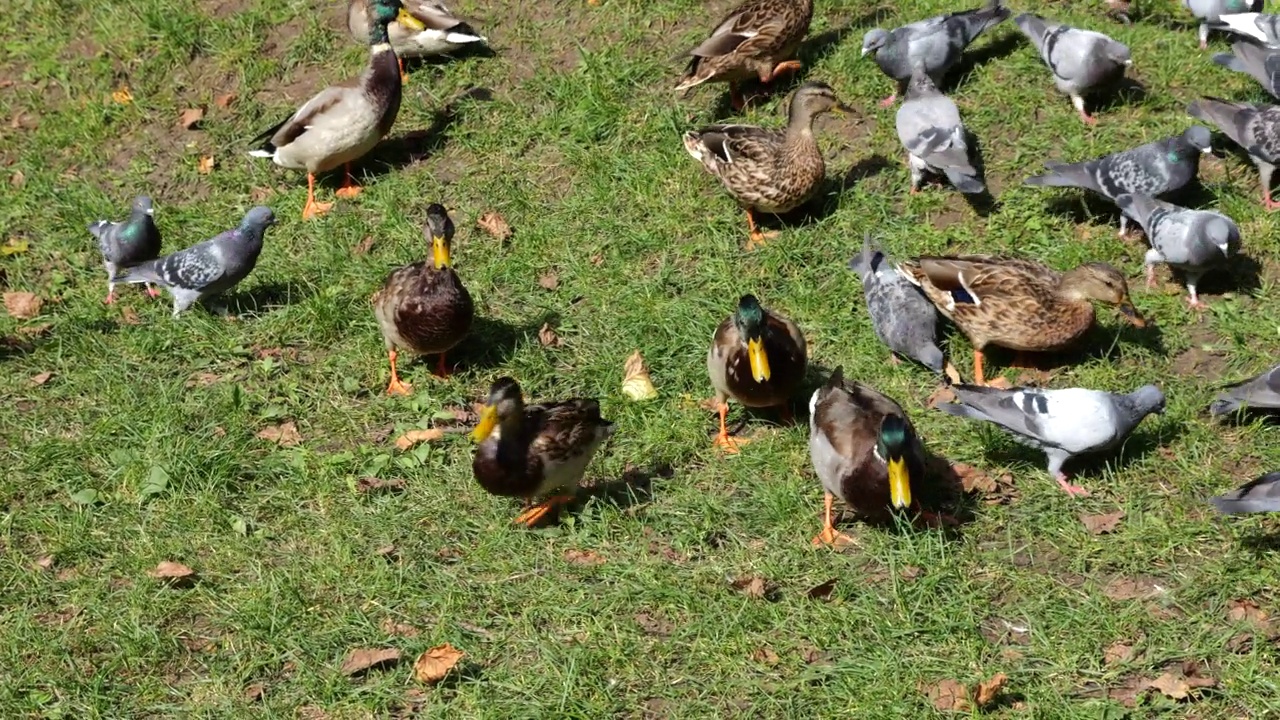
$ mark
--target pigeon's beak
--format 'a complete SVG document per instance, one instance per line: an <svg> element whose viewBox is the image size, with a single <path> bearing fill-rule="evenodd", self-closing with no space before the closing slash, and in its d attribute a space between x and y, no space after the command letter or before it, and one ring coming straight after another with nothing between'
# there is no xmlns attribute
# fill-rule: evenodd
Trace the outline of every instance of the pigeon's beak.
<svg viewBox="0 0 1280 720"><path fill-rule="evenodd" d="M1130 323L1134 326L1140 328L1145 327L1146 323L1145 319L1140 315L1129 299L1127 298L1118 305L1119 311L1124 314Z"/></svg>
<svg viewBox="0 0 1280 720"><path fill-rule="evenodd" d="M872 50L871 48L865 47L861 49L861 57L866 57Z"/></svg>

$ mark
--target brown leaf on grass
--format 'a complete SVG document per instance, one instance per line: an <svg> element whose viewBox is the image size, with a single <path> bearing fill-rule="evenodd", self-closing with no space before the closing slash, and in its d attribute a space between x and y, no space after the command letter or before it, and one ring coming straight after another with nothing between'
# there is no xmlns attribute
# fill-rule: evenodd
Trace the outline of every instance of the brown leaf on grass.
<svg viewBox="0 0 1280 720"><path fill-rule="evenodd" d="M353 676L374 668L392 665L399 661L401 657L400 650L393 648L358 648L350 651L346 657L340 669L341 673L348 676Z"/></svg>
<svg viewBox="0 0 1280 720"><path fill-rule="evenodd" d="M816 647L806 644L802 644L797 648L799 653L800 658L805 664L812 665L826 665L830 664L831 654Z"/></svg>
<svg viewBox="0 0 1280 720"><path fill-rule="evenodd" d="M438 416L442 421L463 424L471 424L478 421L479 414L470 408L461 406L447 406L441 409L442 414L447 413L452 419L446 419Z"/></svg>
<svg viewBox="0 0 1280 720"><path fill-rule="evenodd" d="M29 378L29 381L32 386L41 386L45 384L53 377L54 373L51 371L46 371L37 374Z"/></svg>
<svg viewBox="0 0 1280 720"><path fill-rule="evenodd" d="M1265 610L1261 609L1257 603L1251 599L1246 598L1231 601L1228 606L1228 619L1233 622L1247 622L1264 629L1269 628L1268 614Z"/></svg>
<svg viewBox="0 0 1280 720"><path fill-rule="evenodd" d="M1158 691L1173 700L1184 700L1191 696L1196 689L1214 687L1217 683L1216 679L1209 677L1204 677L1194 674L1185 674L1168 671L1149 683L1148 687Z"/></svg>
<svg viewBox="0 0 1280 720"><path fill-rule="evenodd" d="M388 480L384 480L374 477L362 477L357 481L356 486L357 490L362 493L371 493L379 491L399 491L404 489L406 484L405 480L400 478Z"/></svg>
<svg viewBox="0 0 1280 720"><path fill-rule="evenodd" d="M152 570L147 573L152 578L164 581L176 586L189 584L194 581L195 574L192 569L180 563L169 561L162 561Z"/></svg>
<svg viewBox="0 0 1280 720"><path fill-rule="evenodd" d="M380 629L387 635L399 636L407 638L416 638L419 634L418 629L410 625L404 623L400 623L389 617L385 617L380 624Z"/></svg>
<svg viewBox="0 0 1280 720"><path fill-rule="evenodd" d="M141 320L136 311L132 307L126 306L121 306L121 322L128 325L137 325L141 324Z"/></svg>
<svg viewBox="0 0 1280 720"><path fill-rule="evenodd" d="M221 380L222 376L214 373L204 372L198 372L189 377L183 385L188 388L199 386L208 386Z"/></svg>
<svg viewBox="0 0 1280 720"><path fill-rule="evenodd" d="M902 568L898 575L904 580L910 581L919 577L923 571L920 567L908 565Z"/></svg>
<svg viewBox="0 0 1280 720"><path fill-rule="evenodd" d="M751 658L756 661L769 666L776 666L780 661L779 656L771 649L767 647L761 647L754 650L751 655Z"/></svg>
<svg viewBox="0 0 1280 720"><path fill-rule="evenodd" d="M833 578L809 589L806 594L809 599L820 600L824 600L828 599L837 583L838 578Z"/></svg>
<svg viewBox="0 0 1280 720"><path fill-rule="evenodd" d="M1088 532L1094 535L1098 535L1113 532L1125 514L1123 510L1119 510L1110 513L1095 515L1080 514L1079 518Z"/></svg>
<svg viewBox="0 0 1280 720"><path fill-rule="evenodd" d="M1053 378L1052 372L1035 368L1031 368L1022 370L1015 379L1015 385L1020 386L1046 387Z"/></svg>
<svg viewBox="0 0 1280 720"><path fill-rule="evenodd" d="M281 424L264 428L257 433L256 437L276 444L283 447L293 447L301 444L302 438L293 421L287 421Z"/></svg>
<svg viewBox="0 0 1280 720"><path fill-rule="evenodd" d="M1103 593L1112 600L1122 601L1151 598L1166 591L1147 578L1139 577L1135 578L1123 577L1115 577L1103 589Z"/></svg>
<svg viewBox="0 0 1280 720"><path fill-rule="evenodd" d="M658 393L652 382L649 370L639 349L627 358L624 364L624 376L622 386L622 391L624 395L637 402L651 399L657 397Z"/></svg>
<svg viewBox="0 0 1280 720"><path fill-rule="evenodd" d="M201 122L205 115L205 111L203 107L186 108L180 112L179 125L182 129L188 130L192 130Z"/></svg>
<svg viewBox="0 0 1280 720"><path fill-rule="evenodd" d="M375 549L374 554L381 557L389 557L394 555L397 551L397 546L393 544L389 544Z"/></svg>
<svg viewBox="0 0 1280 720"><path fill-rule="evenodd" d="M46 555L37 559L34 564L37 569L44 570L50 570L54 562L54 557L51 555Z"/></svg>
<svg viewBox="0 0 1280 720"><path fill-rule="evenodd" d="M257 203L261 203L274 194L275 190L270 187L255 187L250 190L249 195L251 202Z"/></svg>
<svg viewBox="0 0 1280 720"><path fill-rule="evenodd" d="M985 472L971 465L956 462L951 465L952 471L960 478L964 491L970 493L978 492L985 493L993 493L998 488L995 480Z"/></svg>
<svg viewBox="0 0 1280 720"><path fill-rule="evenodd" d="M503 216L495 211L488 211L480 216L477 221L477 226L484 230L499 241L504 242L512 236L513 232L511 228Z"/></svg>
<svg viewBox="0 0 1280 720"><path fill-rule="evenodd" d="M1012 387L1012 383L1004 377L996 377L996 378L987 382L987 387L999 389L1009 389Z"/></svg>
<svg viewBox="0 0 1280 720"><path fill-rule="evenodd" d="M1131 661L1135 656L1135 651L1132 645L1122 642L1115 642L1105 649L1103 655L1103 662L1106 667Z"/></svg>
<svg viewBox="0 0 1280 720"><path fill-rule="evenodd" d="M209 174L213 169L215 165L214 157L210 155L206 155L199 158L197 164L197 171L201 174Z"/></svg>
<svg viewBox="0 0 1280 720"><path fill-rule="evenodd" d="M8 315L16 319L30 319L38 315L43 303L42 299L33 293L22 291L5 292L2 297Z"/></svg>
<svg viewBox="0 0 1280 720"><path fill-rule="evenodd" d="M328 713L318 706L311 705L307 705L298 708L297 713L298 720L327 720L329 716Z"/></svg>
<svg viewBox="0 0 1280 720"><path fill-rule="evenodd" d="M439 440L444 437L444 431L440 428L430 428L428 429L417 429L408 431L395 440L395 444L398 449L402 451L406 451L415 446L424 442L433 442Z"/></svg>
<svg viewBox="0 0 1280 720"><path fill-rule="evenodd" d="M52 323L42 323L35 325L22 327L17 330L18 334L28 338L41 337L47 335L52 328Z"/></svg>
<svg viewBox="0 0 1280 720"><path fill-rule="evenodd" d="M742 592L746 596L753 599L767 599L773 589L769 583L762 577L758 575L749 575L740 577L730 580L731 587Z"/></svg>
<svg viewBox="0 0 1280 720"><path fill-rule="evenodd" d="M926 405L932 409L936 409L938 405L952 402L956 400L957 396L950 386L942 385L935 389L926 400Z"/></svg>
<svg viewBox="0 0 1280 720"><path fill-rule="evenodd" d="M366 235L352 250L352 254L358 256L368 254L375 243L375 237L372 235Z"/></svg>
<svg viewBox="0 0 1280 720"><path fill-rule="evenodd" d="M586 566L597 566L605 563L606 559L593 551L587 550L569 549L564 554L564 559L571 564Z"/></svg>
<svg viewBox="0 0 1280 720"><path fill-rule="evenodd" d="M261 683L255 683L246 687L242 694L243 698L248 702L257 702L263 699L265 691L265 686Z"/></svg>
<svg viewBox="0 0 1280 720"><path fill-rule="evenodd" d="M545 347L559 347L564 344L552 327L549 322L544 322L538 333L538 338L541 345Z"/></svg>
<svg viewBox="0 0 1280 720"><path fill-rule="evenodd" d="M558 288L559 282L557 274L553 271L549 271L539 277L538 284L545 290L552 291Z"/></svg>
<svg viewBox="0 0 1280 720"><path fill-rule="evenodd" d="M1254 636L1250 631L1232 636L1224 645L1224 650L1234 654L1248 654L1252 652Z"/></svg>
<svg viewBox="0 0 1280 720"><path fill-rule="evenodd" d="M229 107L236 98L236 94L228 92L214 97L214 102L217 107L225 109Z"/></svg>
<svg viewBox="0 0 1280 720"><path fill-rule="evenodd" d="M422 653L414 663L413 676L419 682L426 684L435 684L443 680L466 654L448 643L444 644L430 649Z"/></svg>
<svg viewBox="0 0 1280 720"><path fill-rule="evenodd" d="M15 188L20 188L24 186L26 181L25 174L20 170L16 170L11 174L10 181L11 186Z"/></svg>
<svg viewBox="0 0 1280 720"><path fill-rule="evenodd" d="M975 702L979 709L984 709L988 707L996 700L1008 681L1008 677L1005 673L999 672L986 681L980 681L975 689L974 696Z"/></svg>
<svg viewBox="0 0 1280 720"><path fill-rule="evenodd" d="M945 679L935 684L925 686L921 688L937 710L944 712L961 712L969 710L971 706L968 694L968 690L963 684L951 679Z"/></svg>
<svg viewBox="0 0 1280 720"><path fill-rule="evenodd" d="M650 635L664 637L670 636L675 628L673 624L660 616L644 612L634 615L634 620L643 632Z"/></svg>
<svg viewBox="0 0 1280 720"><path fill-rule="evenodd" d="M116 103L122 105L127 105L133 102L133 97L130 88L126 85L121 85L118 89L111 94L111 100Z"/></svg>

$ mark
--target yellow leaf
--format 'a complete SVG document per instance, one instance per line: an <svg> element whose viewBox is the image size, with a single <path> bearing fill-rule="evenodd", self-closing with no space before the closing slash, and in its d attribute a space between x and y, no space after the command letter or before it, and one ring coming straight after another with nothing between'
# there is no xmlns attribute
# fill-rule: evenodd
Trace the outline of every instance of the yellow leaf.
<svg viewBox="0 0 1280 720"><path fill-rule="evenodd" d="M131 104L134 98L131 93L130 88L126 85L121 85L120 88L112 93L111 97L114 102L118 104L125 105Z"/></svg>
<svg viewBox="0 0 1280 720"><path fill-rule="evenodd" d="M215 161L212 156L201 156L199 160L198 159L197 169L200 174L209 174L214 167Z"/></svg>
<svg viewBox="0 0 1280 720"><path fill-rule="evenodd" d="M9 238L3 247L0 247L0 256L10 256L25 253L29 248L29 241L17 237Z"/></svg>
<svg viewBox="0 0 1280 720"><path fill-rule="evenodd" d="M649 371L639 350L636 350L627 360L624 366L624 377L621 391L628 397L635 401L643 401L657 397L658 393L651 380Z"/></svg>
<svg viewBox="0 0 1280 720"><path fill-rule="evenodd" d="M431 428L429 429L422 429L410 430L398 438L395 443L398 449L405 451L423 442L432 442L441 439L444 435L443 429L439 428Z"/></svg>

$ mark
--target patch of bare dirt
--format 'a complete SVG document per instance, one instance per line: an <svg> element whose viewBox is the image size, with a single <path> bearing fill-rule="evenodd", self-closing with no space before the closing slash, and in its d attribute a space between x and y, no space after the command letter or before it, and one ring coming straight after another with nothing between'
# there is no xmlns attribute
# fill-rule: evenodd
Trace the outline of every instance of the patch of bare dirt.
<svg viewBox="0 0 1280 720"><path fill-rule="evenodd" d="M253 4L246 0L197 0L196 7L204 14L215 19L226 19L249 8Z"/></svg>
<svg viewBox="0 0 1280 720"><path fill-rule="evenodd" d="M1210 383L1215 382L1223 378L1224 371L1228 368L1228 359L1224 353L1219 352L1217 345L1219 338L1212 330L1201 325L1193 325L1189 330L1191 347L1176 356L1171 363L1171 369L1175 374L1186 377L1194 376Z"/></svg>

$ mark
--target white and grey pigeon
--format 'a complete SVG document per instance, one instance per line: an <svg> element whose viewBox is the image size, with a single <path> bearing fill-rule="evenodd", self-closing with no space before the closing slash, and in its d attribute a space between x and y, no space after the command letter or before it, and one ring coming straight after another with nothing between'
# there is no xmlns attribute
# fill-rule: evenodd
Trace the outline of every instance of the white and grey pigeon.
<svg viewBox="0 0 1280 720"><path fill-rule="evenodd" d="M1218 511L1224 514L1236 514L1280 511L1280 472L1271 472L1255 479L1231 492L1209 499Z"/></svg>
<svg viewBox="0 0 1280 720"><path fill-rule="evenodd" d="M1094 159L1072 164L1050 162L1045 164L1050 173L1025 179L1025 185L1042 187L1076 187L1089 190L1109 200L1125 193L1144 193L1156 197L1177 190L1191 182L1197 175L1201 155L1211 151L1211 132L1206 128L1196 124L1179 135L1145 144L1138 147ZM1120 219L1120 235L1126 234L1127 217L1122 213Z"/></svg>
<svg viewBox="0 0 1280 720"><path fill-rule="evenodd" d="M916 285L908 281L882 251L873 248L867 233L860 253L851 258L848 264L861 278L866 305L877 337L894 353L914 359L940 375L944 370L944 357L936 342L937 310ZM896 362L896 355L890 355L891 359Z"/></svg>
<svg viewBox="0 0 1280 720"><path fill-rule="evenodd" d="M872 53L874 61L884 74L896 81L896 92L881 102L881 107L889 107L906 88L916 66L921 63L936 85L940 84L947 71L959 62L965 48L986 30L1002 22L1011 15L1011 11L1001 5L1001 0L989 0L983 7L967 11L946 14L911 23L889 31L876 27L865 34L861 51L862 57Z"/></svg>
<svg viewBox="0 0 1280 720"><path fill-rule="evenodd" d="M1204 97L1188 106L1188 114L1216 126L1234 142L1246 151L1258 169L1262 188L1264 207L1269 210L1280 209L1280 202L1273 201L1271 195L1271 183L1273 174L1280 159L1280 106L1239 102L1234 102L1212 97Z"/></svg>
<svg viewBox="0 0 1280 720"><path fill-rule="evenodd" d="M1164 412L1165 396L1155 385L1146 385L1127 395L1079 388L1045 389L1018 387L1003 389L971 385L953 385L953 389L958 402L937 405L938 409L952 415L993 423L1010 432L1015 441L1045 451L1048 461L1048 472L1069 495L1085 496L1089 491L1070 483L1062 470L1064 463L1077 455L1110 449L1120 444L1148 414Z"/></svg>
<svg viewBox="0 0 1280 720"><path fill-rule="evenodd" d="M1212 401L1209 410L1214 417L1246 410L1266 412L1280 411L1280 364L1258 375L1228 386Z"/></svg>
<svg viewBox="0 0 1280 720"><path fill-rule="evenodd" d="M1182 0L1182 4L1201 22L1199 29L1199 46L1202 50L1207 48L1207 40L1210 27L1217 24L1223 15L1246 13L1260 10L1263 4L1263 0Z"/></svg>
<svg viewBox="0 0 1280 720"><path fill-rule="evenodd" d="M911 177L911 193L917 193L926 171L945 175L958 191L967 194L983 193L985 186L970 160L965 129L955 103L936 88L932 79L918 66L909 83L905 100L896 114L896 128L900 141L907 151Z"/></svg>
<svg viewBox="0 0 1280 720"><path fill-rule="evenodd" d="M1231 218L1219 212L1189 209L1142 194L1123 194L1115 199L1117 206L1141 225L1151 246L1145 256L1147 287L1155 287L1155 264L1164 263L1184 274L1189 295L1188 302L1193 309L1205 309L1205 304L1199 300L1196 287L1201 276L1222 265L1239 251L1240 243L1240 229Z"/></svg>
<svg viewBox="0 0 1280 720"><path fill-rule="evenodd" d="M1073 105L1084 122L1093 126L1097 121L1085 110L1084 95L1094 89L1120 80L1131 61L1129 48L1101 33L1077 29L1027 12L1014 18L1014 22L1028 38L1052 73L1057 88L1071 98Z"/></svg>
<svg viewBox="0 0 1280 720"><path fill-rule="evenodd" d="M1280 15L1257 13L1220 14L1218 23L1212 25L1213 29L1234 33L1271 47L1280 46Z"/></svg>
<svg viewBox="0 0 1280 720"><path fill-rule="evenodd" d="M1238 40L1232 44L1232 53L1217 53L1212 58L1215 63L1237 72L1245 73L1252 77L1273 97L1280 98L1280 49L1275 49L1245 40Z"/></svg>
<svg viewBox="0 0 1280 720"><path fill-rule="evenodd" d="M153 218L154 209L151 197L139 196L133 200L130 218L116 223L105 219L88 224L88 230L97 239L108 277L108 293L104 302L110 304L114 302L114 291L116 275L120 268L151 260L159 255L161 247L161 237ZM158 293L148 283L146 290L154 298Z"/></svg>
<svg viewBox="0 0 1280 720"><path fill-rule="evenodd" d="M228 290L242 280L253 270L262 249L265 230L276 221L269 207L257 206L249 211L236 229L223 232L213 238L174 253L128 268L126 273L116 279L121 282L136 283L151 282L166 286L174 299L173 316L177 316L199 299Z"/></svg>

